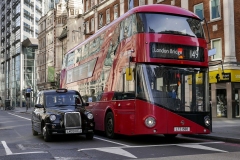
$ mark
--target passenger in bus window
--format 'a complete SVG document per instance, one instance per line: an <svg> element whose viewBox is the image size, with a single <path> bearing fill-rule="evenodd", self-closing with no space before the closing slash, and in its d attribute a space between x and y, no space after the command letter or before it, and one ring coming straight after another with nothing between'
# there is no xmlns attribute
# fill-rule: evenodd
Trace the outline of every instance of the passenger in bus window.
<svg viewBox="0 0 240 160"><path fill-rule="evenodd" d="M178 98L177 97L177 95L175 89L171 89L173 90L170 92L169 91L169 96L174 99Z"/></svg>

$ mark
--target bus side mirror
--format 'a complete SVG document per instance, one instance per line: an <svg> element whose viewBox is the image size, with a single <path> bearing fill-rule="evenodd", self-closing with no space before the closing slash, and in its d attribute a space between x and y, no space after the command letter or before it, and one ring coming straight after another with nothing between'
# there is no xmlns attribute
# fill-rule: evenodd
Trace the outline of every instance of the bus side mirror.
<svg viewBox="0 0 240 160"><path fill-rule="evenodd" d="M132 81L133 77L132 69L130 68L126 68L126 81Z"/></svg>

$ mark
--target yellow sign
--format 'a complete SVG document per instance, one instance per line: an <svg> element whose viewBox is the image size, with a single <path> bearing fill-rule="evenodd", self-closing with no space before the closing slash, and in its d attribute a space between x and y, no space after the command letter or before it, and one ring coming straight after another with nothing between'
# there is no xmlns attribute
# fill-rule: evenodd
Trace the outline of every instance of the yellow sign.
<svg viewBox="0 0 240 160"><path fill-rule="evenodd" d="M203 77L202 73L198 73L200 74L196 74L196 84L202 84L203 82ZM188 78L188 84L192 84L192 75L189 75Z"/></svg>
<svg viewBox="0 0 240 160"><path fill-rule="evenodd" d="M240 82L240 70L224 70L226 69L222 70L224 72L223 75L222 79L220 81L238 82ZM217 78L216 78L219 73L219 71L217 70L215 71L210 71L209 74L209 83L218 83ZM230 77L227 76L230 75Z"/></svg>
<svg viewBox="0 0 240 160"><path fill-rule="evenodd" d="M132 69L130 68L126 68L126 81L132 81L133 76Z"/></svg>

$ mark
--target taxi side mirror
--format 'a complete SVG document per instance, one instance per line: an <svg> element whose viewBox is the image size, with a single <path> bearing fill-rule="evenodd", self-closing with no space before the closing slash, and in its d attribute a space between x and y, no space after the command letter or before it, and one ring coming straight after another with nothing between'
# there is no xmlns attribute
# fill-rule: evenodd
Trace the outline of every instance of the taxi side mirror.
<svg viewBox="0 0 240 160"><path fill-rule="evenodd" d="M132 69L130 68L126 68L126 81L132 81L133 77Z"/></svg>

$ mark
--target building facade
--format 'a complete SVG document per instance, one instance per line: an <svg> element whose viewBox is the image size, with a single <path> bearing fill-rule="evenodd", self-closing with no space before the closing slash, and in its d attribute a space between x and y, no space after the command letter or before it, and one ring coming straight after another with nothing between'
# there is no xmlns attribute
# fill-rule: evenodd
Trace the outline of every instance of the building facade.
<svg viewBox="0 0 240 160"><path fill-rule="evenodd" d="M60 72L62 67L63 57L66 52L70 49L75 46L80 42L84 40L81 31L81 25L83 23L81 15L83 11L83 9L81 1L70 0L66 2L65 0L61 0L56 4L55 8L49 11L45 15L41 17L38 24L39 26L39 34L38 38L39 44L39 48L37 58L38 59L37 64L37 85L39 90L43 90L56 88L60 87L59 84Z"/></svg>
<svg viewBox="0 0 240 160"><path fill-rule="evenodd" d="M0 2L1 14L0 12L1 21L0 25L1 29L0 40L1 38L1 55L0 60L1 64L0 85L0 94L3 103L7 99L11 100L11 106L23 106L25 101L24 94L24 90L28 87L34 88L35 76L33 76L34 70L34 65L33 61L34 57L32 54L35 53L37 43L34 39L38 36L38 21L42 15L42 5L44 2L40 0L21 0L1 0Z"/></svg>

